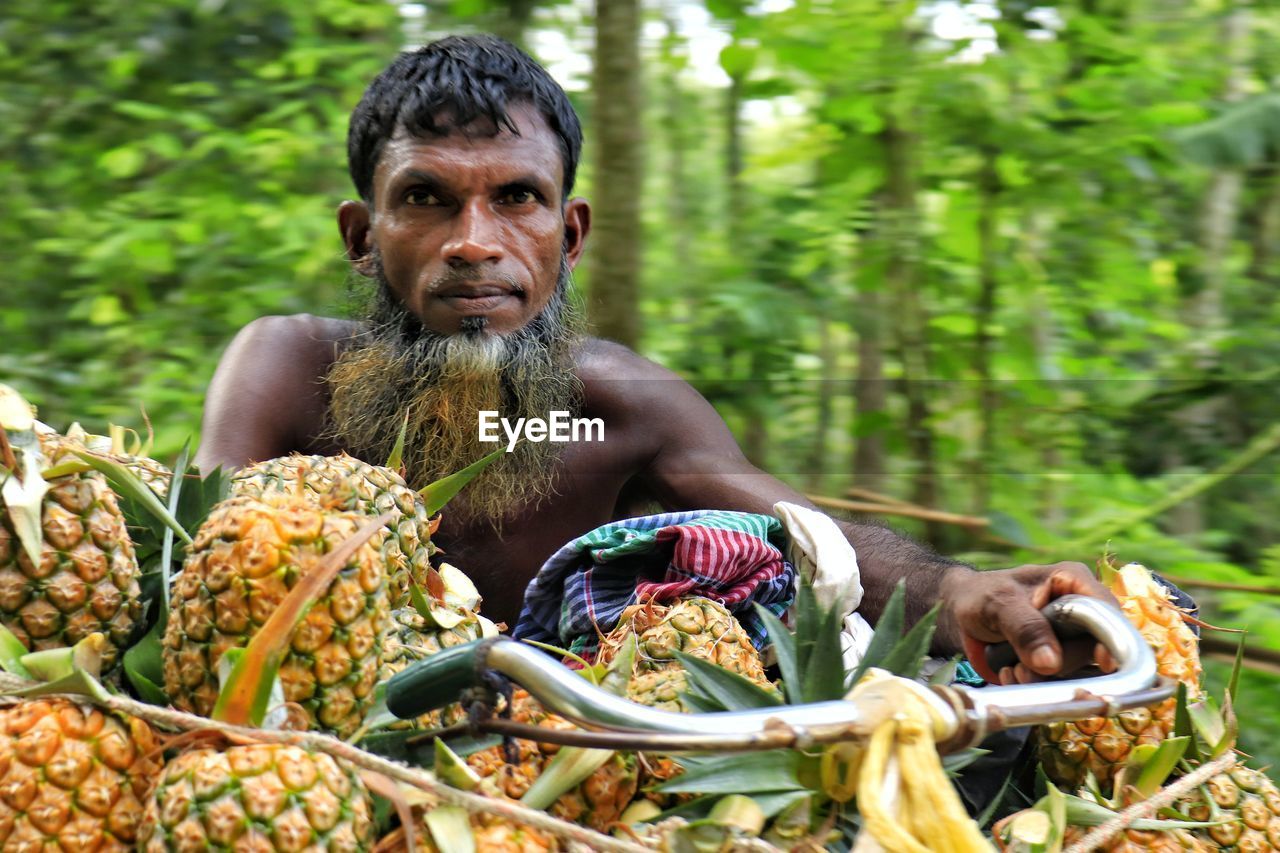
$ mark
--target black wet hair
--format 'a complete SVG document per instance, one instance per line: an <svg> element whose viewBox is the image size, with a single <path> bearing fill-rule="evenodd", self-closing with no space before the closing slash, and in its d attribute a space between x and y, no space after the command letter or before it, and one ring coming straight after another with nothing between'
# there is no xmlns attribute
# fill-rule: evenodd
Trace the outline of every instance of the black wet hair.
<svg viewBox="0 0 1280 853"><path fill-rule="evenodd" d="M510 42L491 35L449 36L400 55L372 81L351 116L347 142L349 171L358 193L367 203L373 200L373 175L385 144L401 128L416 136L443 136L478 119L489 119L495 128L518 132L507 111L513 103L527 102L540 112L558 140L563 162L563 199L568 198L573 186L582 145L581 123L564 90L538 63ZM443 115L447 123L437 123Z"/></svg>

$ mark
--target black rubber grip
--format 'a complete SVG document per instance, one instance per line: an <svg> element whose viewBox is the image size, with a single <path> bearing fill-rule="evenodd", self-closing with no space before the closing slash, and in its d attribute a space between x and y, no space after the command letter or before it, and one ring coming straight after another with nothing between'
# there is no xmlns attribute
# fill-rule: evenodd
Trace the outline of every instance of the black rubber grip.
<svg viewBox="0 0 1280 853"><path fill-rule="evenodd" d="M1019 661L1018 657L1011 644L1007 642L1002 642L986 646L985 655L987 664L998 676L1002 668L1016 665ZM1069 640L1085 636L1087 632L1074 626L1052 623L1052 627L1060 645Z"/></svg>
<svg viewBox="0 0 1280 853"><path fill-rule="evenodd" d="M411 719L429 711L443 707L458 700L464 690L476 684L479 670L478 663L483 663L483 652L493 640L481 639L447 649L411 665L395 675L387 682L386 699L388 710L400 719Z"/></svg>

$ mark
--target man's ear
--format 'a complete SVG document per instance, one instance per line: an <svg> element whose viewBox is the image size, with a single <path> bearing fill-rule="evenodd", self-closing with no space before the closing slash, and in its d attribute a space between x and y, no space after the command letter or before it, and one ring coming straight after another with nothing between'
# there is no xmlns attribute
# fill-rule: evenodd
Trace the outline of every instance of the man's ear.
<svg viewBox="0 0 1280 853"><path fill-rule="evenodd" d="M589 203L581 197L570 199L564 206L564 250L570 269L575 268L582 256L585 247L586 239L591 227L591 211Z"/></svg>
<svg viewBox="0 0 1280 853"><path fill-rule="evenodd" d="M355 271L362 275L372 275L372 248L370 238L370 225L371 221L368 207L364 202L347 200L340 204L338 210L338 224L345 245L347 257Z"/></svg>

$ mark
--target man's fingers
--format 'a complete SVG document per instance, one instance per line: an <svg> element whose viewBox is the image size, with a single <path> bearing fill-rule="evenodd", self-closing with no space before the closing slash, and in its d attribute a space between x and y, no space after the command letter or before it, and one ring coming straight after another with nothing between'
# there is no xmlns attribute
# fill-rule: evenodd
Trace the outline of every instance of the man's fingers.
<svg viewBox="0 0 1280 853"><path fill-rule="evenodd" d="M987 663L986 649L988 644L981 641L965 633L961 638L964 654L980 677L989 683L994 684L1002 683L1000 679Z"/></svg>
<svg viewBox="0 0 1280 853"><path fill-rule="evenodd" d="M1061 671L1063 660L1062 651L1050 623L1037 609L1023 602L1009 602L1009 606L1001 613L1000 623L1004 634L1010 641L1021 662L1034 672L1044 675L1052 675Z"/></svg>

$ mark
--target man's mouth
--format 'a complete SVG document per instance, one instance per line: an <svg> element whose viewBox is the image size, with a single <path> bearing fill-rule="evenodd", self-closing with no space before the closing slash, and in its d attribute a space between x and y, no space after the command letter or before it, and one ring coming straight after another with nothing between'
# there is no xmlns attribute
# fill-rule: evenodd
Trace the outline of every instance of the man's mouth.
<svg viewBox="0 0 1280 853"><path fill-rule="evenodd" d="M486 313L494 310L503 305L509 300L521 298L521 292L507 285L491 284L476 284L465 286L455 285L444 288L436 296L459 313L468 314Z"/></svg>

